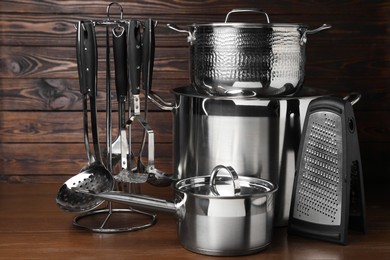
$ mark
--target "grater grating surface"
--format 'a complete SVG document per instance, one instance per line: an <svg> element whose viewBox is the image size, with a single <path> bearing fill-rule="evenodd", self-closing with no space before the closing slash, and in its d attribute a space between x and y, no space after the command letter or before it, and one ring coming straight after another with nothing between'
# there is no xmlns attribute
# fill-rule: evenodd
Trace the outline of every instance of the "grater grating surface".
<svg viewBox="0 0 390 260"><path fill-rule="evenodd" d="M299 172L297 190L296 198L294 202L294 218L300 219L308 222L335 226L340 225L341 221L342 193L342 157L343 159L342 128L341 117L337 114L330 112L315 112L309 116L308 121L305 139L306 141L303 146Z"/></svg>
<svg viewBox="0 0 390 260"><path fill-rule="evenodd" d="M352 104L348 100L335 97L320 97L310 102L306 116L297 161L297 172L294 179L294 184L288 229L288 233L347 245L348 227L365 232L366 230L364 192L359 146ZM355 213L350 216L350 211Z"/></svg>

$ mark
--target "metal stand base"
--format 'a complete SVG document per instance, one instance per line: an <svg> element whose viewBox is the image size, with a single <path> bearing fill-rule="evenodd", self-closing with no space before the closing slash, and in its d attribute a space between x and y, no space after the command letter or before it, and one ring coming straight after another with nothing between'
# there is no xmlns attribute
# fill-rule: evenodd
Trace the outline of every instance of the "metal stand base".
<svg viewBox="0 0 390 260"><path fill-rule="evenodd" d="M100 209L93 210L76 216L73 220L73 225L77 227L85 229L89 231L100 233L114 233L134 231L145 229L152 226L156 223L156 215L142 211L131 208L113 209L110 202L108 208ZM116 227L112 225L119 223L110 223L109 221L114 215L118 216L121 214L126 215L126 225L122 227ZM146 223L138 223L128 226L129 222L128 218L131 214L134 215L134 214L146 218ZM95 223L91 223L91 219L95 216L99 216L100 215L107 216L102 220L98 218L96 219ZM80 223L80 221L89 218L90 220L89 222L84 224ZM97 221L102 221L102 224L100 226L94 227Z"/></svg>

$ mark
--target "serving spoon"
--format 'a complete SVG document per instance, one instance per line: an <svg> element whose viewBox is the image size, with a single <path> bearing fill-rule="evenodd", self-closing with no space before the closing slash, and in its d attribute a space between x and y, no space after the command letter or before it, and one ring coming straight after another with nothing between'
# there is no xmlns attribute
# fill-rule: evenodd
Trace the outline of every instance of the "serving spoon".
<svg viewBox="0 0 390 260"><path fill-rule="evenodd" d="M94 158L89 152L88 132L88 124L86 116L84 118L84 139L89 159L89 163L76 175L67 180L58 191L56 199L57 205L61 208L67 211L78 212L87 211L95 208L104 202L104 200L88 195L75 192L73 188L81 188L91 190L98 192L111 191L114 186L114 180L112 175L106 168L102 162L99 144L97 118L96 96L97 92L97 56L96 37L93 23L89 21L80 21L77 28L77 54L79 70L80 88L84 96L83 107L85 110L87 96L89 95L91 115L91 125L94 153Z"/></svg>

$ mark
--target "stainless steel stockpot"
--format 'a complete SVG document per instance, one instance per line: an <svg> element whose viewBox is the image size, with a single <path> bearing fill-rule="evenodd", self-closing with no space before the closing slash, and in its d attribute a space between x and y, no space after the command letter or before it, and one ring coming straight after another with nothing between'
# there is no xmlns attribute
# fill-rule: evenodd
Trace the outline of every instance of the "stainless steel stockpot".
<svg viewBox="0 0 390 260"><path fill-rule="evenodd" d="M162 109L168 109L173 111L174 157L174 179L181 179L198 176L211 171L215 165L230 165L242 176L256 177L268 180L278 185L279 189L276 196L275 219L275 226L286 226L288 221L296 158L298 151L302 128L308 105L311 101L325 91L305 88L299 96L293 97L266 97L262 98L248 97L209 96L199 94L190 86L173 89L174 101L170 106L159 103L155 98L151 99Z"/></svg>
<svg viewBox="0 0 390 260"><path fill-rule="evenodd" d="M266 96L287 95L297 92L303 84L306 58L305 50L307 39L307 34L312 34L331 27L330 25L325 24L317 29L309 30L307 25L301 24L279 23L270 23L268 15L263 11L256 9L234 9L226 15L225 23L197 24L190 25L188 30L183 30L174 25L168 25L171 29L188 34L188 41L190 45L190 68L192 84L199 93L211 95L249 95ZM244 23L228 22L229 15L238 12L257 12L265 15L267 23Z"/></svg>
<svg viewBox="0 0 390 260"><path fill-rule="evenodd" d="M95 194L90 194L105 200L127 204L132 206L175 213L177 217L177 230L180 241L184 248L197 253L209 255L224 256L246 255L258 252L266 248L271 242L273 229L274 209L274 195L277 190L277 186L266 180L250 177L238 176L232 167L219 165L214 168L211 175L194 177L181 180L174 185L175 193L175 201L173 202L150 197L114 191ZM224 170L225 174L221 174Z"/></svg>

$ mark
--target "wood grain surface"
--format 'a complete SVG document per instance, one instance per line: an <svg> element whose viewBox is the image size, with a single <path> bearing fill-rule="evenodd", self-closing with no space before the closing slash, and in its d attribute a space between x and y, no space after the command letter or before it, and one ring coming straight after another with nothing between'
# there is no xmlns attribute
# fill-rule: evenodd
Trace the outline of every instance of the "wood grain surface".
<svg viewBox="0 0 390 260"><path fill-rule="evenodd" d="M235 0L219 1L149 0L145 1L118 1L123 7L124 19L144 19L151 17L159 22L156 31L156 57L153 84L153 89L166 99L172 99L171 89L189 84L189 50L185 35L174 32L166 27L166 23L174 23L184 28L194 23L210 23L223 21L227 12L234 8L256 7L267 11L273 23L303 23L314 29L324 23L332 24L332 29L309 36L306 52L307 57L305 87L325 89L340 96L352 92L360 92L363 97L354 107L357 120L364 174L368 182L379 179L390 180L390 167L387 161L390 156L390 51L390 4L387 0L371 1L301 1L289 0L273 1ZM0 182L48 182L64 180L73 175L86 160L82 136L82 116L75 51L76 33L74 26L78 20L106 20L106 8L110 1L82 1L26 0L4 1L0 1L0 163ZM160 110L151 104L150 122L156 133L157 158L166 166L172 164L172 114ZM105 28L97 28L99 64L98 87L99 127L104 141L105 73ZM233 16L234 21L264 22L264 17L252 14ZM137 146L142 134L140 128L135 128L134 139ZM114 19L119 17L118 9L112 8L110 14ZM114 101L114 122L116 122L116 105ZM51 165L59 165L54 172Z"/></svg>
<svg viewBox="0 0 390 260"><path fill-rule="evenodd" d="M176 217L172 214L157 212L157 223L148 229L130 232L112 234L102 233L94 233L72 226L72 220L78 213L65 212L58 208L55 202L55 197L59 187L60 183L41 184L34 183L22 184L2 184L0 186L0 206L2 210L0 217L0 259L128 259L237 259L237 257L213 257L196 254L185 249L181 246L177 233ZM390 255L390 231L388 199L389 190L384 182L367 187L367 220L368 232L364 234L351 230L348 235L349 244L344 246L287 234L287 227L273 228L272 241L270 246L260 253L244 257L238 259L370 259L388 259ZM119 217L115 214L107 224L112 227L128 227L135 223L147 223L144 219L131 215ZM172 192L169 188L156 190L148 186L141 186L142 192L150 196L166 199L172 199ZM95 217L88 221L94 226L99 226L103 222ZM122 204L113 207L124 207Z"/></svg>

